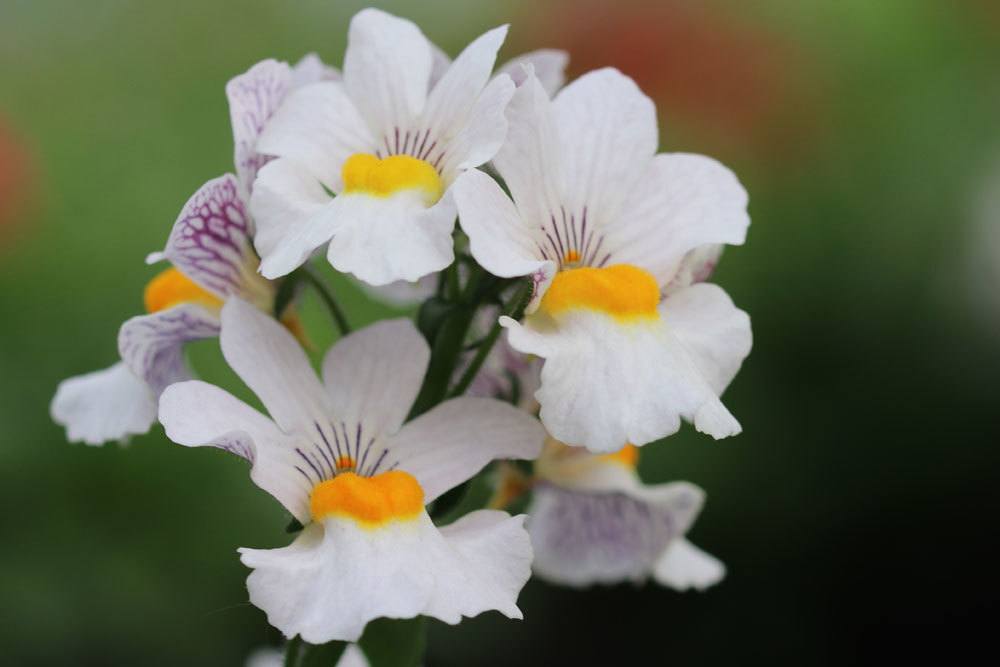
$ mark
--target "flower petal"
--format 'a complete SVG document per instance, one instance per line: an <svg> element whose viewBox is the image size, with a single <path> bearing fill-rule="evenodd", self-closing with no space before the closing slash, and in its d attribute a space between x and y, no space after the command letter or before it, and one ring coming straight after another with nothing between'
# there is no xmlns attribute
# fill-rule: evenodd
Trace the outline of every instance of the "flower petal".
<svg viewBox="0 0 1000 667"><path fill-rule="evenodd" d="M725 577L726 569L722 562L698 548L685 539L681 538L672 542L656 564L653 573L654 578L660 583L681 591L691 588L701 591L719 582Z"/></svg>
<svg viewBox="0 0 1000 667"><path fill-rule="evenodd" d="M647 167L618 217L608 227L608 244L614 248L615 262L635 264L651 272L663 286L676 276L683 260L689 252L706 244L743 244L750 221L747 211L747 193L731 171L713 159L704 156L687 154L659 154Z"/></svg>
<svg viewBox="0 0 1000 667"><path fill-rule="evenodd" d="M323 362L322 373L324 384L330 397L332 414L347 422L365 422L367 430L379 434L390 435L398 431L418 394L430 357L430 349L423 337L408 319L395 319L381 321L343 337L329 350Z"/></svg>
<svg viewBox="0 0 1000 667"><path fill-rule="evenodd" d="M452 624L492 608L519 619L516 597L529 575L530 545L522 526L523 517L512 518L498 512L474 513L446 529L438 530L424 511L414 519L371 528L362 527L351 519L331 517L306 527L290 546L272 550L240 549L242 563L254 569L247 581L251 602L266 612L269 622L289 637L300 635L308 642L317 644L335 640L357 641L369 621L382 617L407 618L426 614Z"/></svg>
<svg viewBox="0 0 1000 667"><path fill-rule="evenodd" d="M504 74L491 80L476 101L460 131L450 141L446 149L446 156L441 165L442 179L447 183L452 182L460 173L483 164L493 158L504 143L508 127L505 110L515 90L512 80Z"/></svg>
<svg viewBox="0 0 1000 667"><path fill-rule="evenodd" d="M67 439L71 442L82 442L89 445L100 445L108 441L118 440L122 441L133 435L146 433L156 420L156 397L150 388L132 373L124 363L119 362L105 369L69 378L60 382L50 407L51 418L67 429Z"/></svg>
<svg viewBox="0 0 1000 667"><path fill-rule="evenodd" d="M357 286L369 297L381 303L398 308L408 308L416 305L431 297L436 293L438 281L440 277L440 273L431 273L416 281L396 281L383 286L375 287L361 281L357 281Z"/></svg>
<svg viewBox="0 0 1000 667"><path fill-rule="evenodd" d="M295 452L295 440L281 431L271 420L220 388L200 381L190 381L173 384L163 392L159 404L159 418L165 429L167 437L174 442L189 447L212 446L228 451L252 463L250 475L255 484L272 495L299 520L305 522L309 520L309 496L312 486L311 481L295 467L303 464Z"/></svg>
<svg viewBox="0 0 1000 667"><path fill-rule="evenodd" d="M447 401L403 426L398 434L390 438L388 445L400 468L415 476L424 491L425 502L429 503L448 490L472 477L492 460L509 458L532 459L538 456L545 438L545 431L533 416L497 400L472 397L461 397Z"/></svg>
<svg viewBox="0 0 1000 667"><path fill-rule="evenodd" d="M361 194L342 195L334 200L331 216L336 218L338 226L328 249L328 260L339 271L349 273L370 285L381 286L400 280L415 281L426 275L443 269L454 261L452 234L456 214L453 200L447 194L431 208L426 208L419 193L404 190L385 198Z"/></svg>
<svg viewBox="0 0 1000 667"><path fill-rule="evenodd" d="M256 147L257 140L262 130L289 90L291 81L291 70L286 63L268 59L256 64L246 72L230 80L225 87L229 104L234 143L234 164L244 193L250 193L257 172L267 161L267 157L258 153Z"/></svg>
<svg viewBox="0 0 1000 667"><path fill-rule="evenodd" d="M292 68L292 89L322 81L340 81L343 77L338 69L324 63L316 53L310 52L303 56Z"/></svg>
<svg viewBox="0 0 1000 667"><path fill-rule="evenodd" d="M566 51L553 49L541 49L520 55L508 61L498 70L498 74L508 74L517 86L523 85L527 78L526 64L530 66L546 93L551 97L565 84L565 71L568 65L569 55Z"/></svg>
<svg viewBox="0 0 1000 667"><path fill-rule="evenodd" d="M305 86L291 93L269 121L257 142L257 150L265 154L294 159L308 174L314 185L324 184L334 192L342 190L341 167L351 154L374 151L374 137L341 83L326 81Z"/></svg>
<svg viewBox="0 0 1000 667"><path fill-rule="evenodd" d="M254 239L255 246L262 259L259 271L266 277L272 279L286 275L305 262L315 249L330 240L337 228L335 205L321 183L310 175L306 169L291 159L280 158L266 165L260 171L250 203L251 211L257 223L257 233Z"/></svg>
<svg viewBox="0 0 1000 667"><path fill-rule="evenodd" d="M222 298L235 294L265 306L273 299L273 288L255 272L259 263L251 242L252 230L247 210L235 177L228 174L205 183L186 203L169 236L164 256L187 276L204 288Z"/></svg>
<svg viewBox="0 0 1000 667"><path fill-rule="evenodd" d="M452 189L462 229L469 236L471 253L479 264L494 275L507 278L528 275L543 269L550 273L554 272L554 264L542 257L535 234L520 216L514 205L496 182L482 171L472 169L459 177Z"/></svg>
<svg viewBox="0 0 1000 667"><path fill-rule="evenodd" d="M692 485L680 483L651 487L648 494L637 495L618 491L578 491L543 483L536 487L529 516L528 528L535 552L534 570L541 578L556 583L573 586L643 580L649 576L659 558L674 540L681 539L700 509L703 493Z"/></svg>
<svg viewBox="0 0 1000 667"><path fill-rule="evenodd" d="M501 318L500 323L509 329L509 343L519 351L544 357L540 388L535 395L541 406L540 419L553 437L568 444L581 445L594 452L612 452L629 443L639 446L674 433L679 429L681 417L693 422L696 428L718 439L739 433L741 427L722 404L697 365L701 358L692 354L669 328L669 311L650 322L620 323L604 314L577 312L563 316L556 327L542 319L529 318L523 326L508 318Z"/></svg>
<svg viewBox="0 0 1000 667"><path fill-rule="evenodd" d="M343 80L347 91L378 140L393 128L409 127L424 109L432 67L432 52L430 43L414 23L369 7L357 13L351 20L344 62Z"/></svg>
<svg viewBox="0 0 1000 667"><path fill-rule="evenodd" d="M630 79L611 67L584 74L561 90L554 100L552 107L559 136L564 180L564 203L568 210L581 211L586 205L590 219L600 224L616 219L626 197L643 176L657 148L658 134L655 105Z"/></svg>
<svg viewBox="0 0 1000 667"><path fill-rule="evenodd" d="M217 315L200 305L185 303L147 315L133 317L124 323L119 330L118 345L121 358L134 374L145 382L156 396L168 385L191 377L183 356L183 345L191 341L216 337L219 333L219 320Z"/></svg>
<svg viewBox="0 0 1000 667"><path fill-rule="evenodd" d="M700 283L672 293L663 304L673 333L682 344L702 375L717 394L721 395L735 376L752 347L752 335L749 316L735 306L723 289L714 284Z"/></svg>
<svg viewBox="0 0 1000 667"><path fill-rule="evenodd" d="M241 299L233 297L223 306L221 341L222 352L229 365L261 400L278 426L287 433L312 433L317 422L325 422L329 413L327 397L307 357L290 332L276 321Z"/></svg>

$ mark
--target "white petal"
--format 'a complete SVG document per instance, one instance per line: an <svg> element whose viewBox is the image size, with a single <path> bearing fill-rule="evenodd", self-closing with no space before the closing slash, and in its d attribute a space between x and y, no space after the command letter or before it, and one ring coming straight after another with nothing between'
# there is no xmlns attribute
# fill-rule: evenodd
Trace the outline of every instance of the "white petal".
<svg viewBox="0 0 1000 667"><path fill-rule="evenodd" d="M257 152L256 144L262 130L288 92L291 81L291 71L286 63L269 59L256 64L246 72L230 80L226 85L234 142L234 164L244 192L250 193L257 171L267 162L267 157Z"/></svg>
<svg viewBox="0 0 1000 667"><path fill-rule="evenodd" d="M301 58L293 67L291 84L293 89L321 81L340 81L343 77L338 69L324 63L316 53L310 52Z"/></svg>
<svg viewBox="0 0 1000 667"><path fill-rule="evenodd" d="M276 649L270 648L256 649L246 660L243 667L284 667L284 657L282 652Z"/></svg>
<svg viewBox="0 0 1000 667"><path fill-rule="evenodd" d="M685 154L662 154L656 156L642 175L619 216L607 228L609 247L613 248L614 262L631 263L650 271L661 285L665 285L674 277L687 253L706 244L743 244L750 221L747 212L747 193L731 171L713 159L704 156Z"/></svg>
<svg viewBox="0 0 1000 667"><path fill-rule="evenodd" d="M652 487L640 493L613 491L578 491L543 483L535 489L528 527L535 552L534 570L541 578L557 583L576 586L627 581L642 581L650 575L657 560L672 541L682 538L699 510L702 493L697 487L683 483Z"/></svg>
<svg viewBox="0 0 1000 667"><path fill-rule="evenodd" d="M700 283L672 293L662 305L672 331L685 348L702 375L717 394L721 395L737 373L743 361L749 354L752 344L752 336L749 316L735 306L724 290L714 284Z"/></svg>
<svg viewBox="0 0 1000 667"><path fill-rule="evenodd" d="M559 135L563 171L565 204L568 210L579 211L586 205L590 219L600 223L616 219L626 196L644 175L658 145L658 133L655 107L652 101L642 93L632 80L614 69L608 68L587 73L563 88L554 99L553 110Z"/></svg>
<svg viewBox="0 0 1000 667"><path fill-rule="evenodd" d="M446 138L452 136L465 125L477 99L484 90L492 72L497 52L507 35L507 26L502 26L487 32L468 45L448 68L430 92L424 112L421 125L430 129L432 136Z"/></svg>
<svg viewBox="0 0 1000 667"><path fill-rule="evenodd" d="M347 49L344 60L343 80L348 93L371 128L373 136L378 138L395 128L408 127L423 111L427 95L432 66L432 53L430 43L415 24L411 22L369 7L357 13L350 22Z"/></svg>
<svg viewBox="0 0 1000 667"><path fill-rule="evenodd" d="M261 400L278 426L287 433L295 432L312 433L317 422L325 422L329 413L326 394L303 350L289 331L275 320L235 296L227 302L222 311L221 345L223 354L229 365Z"/></svg>
<svg viewBox="0 0 1000 667"><path fill-rule="evenodd" d="M401 191L389 197L378 197L362 194L343 195L334 199L332 216L337 220L337 230L329 246L328 259L338 271L351 273L360 280L376 286L385 285L398 280L415 281L426 275L443 269L454 261L452 234L456 215L453 200L447 194L431 208L426 208L419 194L412 191Z"/></svg>
<svg viewBox="0 0 1000 667"><path fill-rule="evenodd" d="M498 400L470 397L450 399L405 425L388 443L391 453L399 461L399 467L416 477L424 490L425 502L429 503L446 491L472 477L492 460L509 458L532 459L538 456L545 437L544 429L533 416Z"/></svg>
<svg viewBox="0 0 1000 667"><path fill-rule="evenodd" d="M402 424L420 389L430 356L429 345L407 318L382 321L343 337L329 350L323 362L322 373L324 384L331 399L332 414L347 422L364 422L368 430L378 434L390 435L396 432Z"/></svg>
<svg viewBox="0 0 1000 667"><path fill-rule="evenodd" d="M271 420L218 387L199 381L189 381L170 385L160 398L159 417L169 439L184 446L213 446L230 452L252 463L251 478L255 484L272 495L299 520L304 522L309 520L309 495L313 486L307 476L295 467L305 465L295 452L296 441L280 431Z"/></svg>
<svg viewBox="0 0 1000 667"><path fill-rule="evenodd" d="M545 357L540 388L535 395L541 405L540 418L552 436L567 444L582 445L594 452L613 452L628 442L639 446L674 433L679 429L681 417L693 422L696 428L718 439L739 433L741 427L722 404L696 365L697 361L669 329L669 320L622 324L602 314L578 312L564 315L557 327L529 318L525 326L501 317L501 324L508 328L510 345L522 352Z"/></svg>
<svg viewBox="0 0 1000 667"><path fill-rule="evenodd" d="M321 82L305 86L291 93L267 124L257 144L257 150L268 155L291 158L307 169L312 179L323 183L334 192L342 190L341 167L350 155L360 152L372 152L375 141L362 117L341 84L337 82Z"/></svg>
<svg viewBox="0 0 1000 667"><path fill-rule="evenodd" d="M440 273L431 273L414 282L408 281L396 281L387 285L375 287L361 281L356 282L357 286L371 298L384 304L398 308L408 308L416 305L431 297L436 293L438 281L440 277Z"/></svg>
<svg viewBox="0 0 1000 667"><path fill-rule="evenodd" d="M673 542L656 564L653 574L654 578L660 583L681 591L692 588L703 590L721 581L725 574L725 567L721 561L698 548L685 539L681 538Z"/></svg>
<svg viewBox="0 0 1000 667"><path fill-rule="evenodd" d="M556 212L560 210L560 184L562 180L562 165L552 106L547 95L536 77L529 74L528 78L516 91L507 109L508 128L506 141L493 162L509 189L519 212L522 225L532 231L532 237L537 236L542 226ZM538 242L544 243L544 238L537 238Z"/></svg>
<svg viewBox="0 0 1000 667"><path fill-rule="evenodd" d="M534 232L520 215L512 202L493 179L479 170L471 170L460 176L452 188L462 230L469 236L471 253L479 264L492 274L507 278L528 275L545 268L550 272L554 270L554 264L542 258Z"/></svg>
<svg viewBox="0 0 1000 667"><path fill-rule="evenodd" d="M314 249L330 240L337 228L334 202L318 180L312 177L306 169L291 159L282 158L273 161L263 167L259 173L250 202L251 212L257 224L257 233L254 240L256 248L262 259L260 270L265 277L272 279L286 275L306 261Z"/></svg>
<svg viewBox="0 0 1000 667"><path fill-rule="evenodd" d="M663 288L663 294L668 295L673 292L691 285L707 281L712 275L720 260L725 246L721 244L705 244L697 247L686 254L680 264L673 278Z"/></svg>
<svg viewBox="0 0 1000 667"><path fill-rule="evenodd" d="M50 406L50 412L53 420L67 429L67 439L71 442L82 442L89 445L100 445L108 441L123 440L132 435L146 433L156 419L156 396L149 387L132 373L124 363L119 362L109 368L66 379L60 383Z"/></svg>
<svg viewBox="0 0 1000 667"><path fill-rule="evenodd" d="M528 577L531 551L521 518L510 518L504 513L488 512L483 516L476 512L443 531L434 526L425 512L412 521L395 522L372 529L362 527L349 518L332 518L307 526L289 547L271 550L240 549L242 563L254 569L247 581L251 602L266 612L269 622L289 637L300 635L309 643L323 643L334 640L357 641L369 621L382 617L407 618L425 614L452 624L492 608L519 619L516 596Z"/></svg>
<svg viewBox="0 0 1000 667"><path fill-rule="evenodd" d="M119 354L124 363L157 395L169 384L192 378L183 354L184 343L218 336L220 325L217 312L193 303L183 303L154 313L131 318L120 327L118 339Z"/></svg>
<svg viewBox="0 0 1000 667"><path fill-rule="evenodd" d="M520 86L527 79L525 65L530 65L543 88L549 96L553 96L565 83L565 72L569 59L569 54L565 51L553 49L541 49L520 55L510 60L499 69L498 73L509 74L516 85Z"/></svg>
<svg viewBox="0 0 1000 667"><path fill-rule="evenodd" d="M441 171L444 182L449 183L459 174L467 170L481 165L493 158L504 143L508 127L505 111L515 90L513 82L505 75L501 75L490 82L475 103L460 131L450 139L446 148L446 156L441 166Z"/></svg>

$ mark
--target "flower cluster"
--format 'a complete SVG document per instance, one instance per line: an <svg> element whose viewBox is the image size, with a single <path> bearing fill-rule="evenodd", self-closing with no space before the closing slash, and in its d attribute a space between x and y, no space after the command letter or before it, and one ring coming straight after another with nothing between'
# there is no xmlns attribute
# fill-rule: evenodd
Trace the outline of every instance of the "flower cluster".
<svg viewBox="0 0 1000 667"><path fill-rule="evenodd" d="M95 445L147 432L157 419L175 444L219 447L249 462L251 480L288 509L300 531L287 548L239 549L251 600L287 638L310 645L359 641L371 620L431 616L452 624L490 609L520 619L517 597L531 575L572 586L652 579L675 589L704 588L722 579L724 566L685 538L704 501L704 492L687 481L645 486L636 473L640 447L674 434L684 420L715 439L739 434L741 425L719 399L752 347L749 319L709 278L725 244L742 244L749 224L746 193L730 170L705 156L660 152L655 106L625 74L611 68L593 71L565 84L566 54L548 50L525 54L494 70L507 27L489 30L451 60L408 21L368 8L353 17L341 71L309 54L295 66L267 59L228 83L236 171L207 182L183 207L163 250L147 259L171 264L145 288L146 313L120 327L118 364L65 381L58 387L51 413L73 440ZM379 298L420 301L416 322L392 318L352 332L334 294L312 268L319 254ZM183 355L186 342L217 337L227 363L260 400L266 414L193 375ZM294 297L306 286L318 290L342 331L316 372L307 353ZM493 500L474 504L472 479L492 484Z"/></svg>

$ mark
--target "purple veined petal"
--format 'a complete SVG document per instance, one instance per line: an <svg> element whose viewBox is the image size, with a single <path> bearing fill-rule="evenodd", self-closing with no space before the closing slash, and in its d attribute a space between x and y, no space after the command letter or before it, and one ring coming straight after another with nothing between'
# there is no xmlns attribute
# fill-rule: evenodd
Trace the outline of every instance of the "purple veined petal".
<svg viewBox="0 0 1000 667"><path fill-rule="evenodd" d="M171 232L163 255L188 277L210 292L223 299L231 295L238 295L263 307L268 307L274 289L256 273L259 261L252 245L250 217L235 177L228 174L205 183L186 203Z"/></svg>
<svg viewBox="0 0 1000 667"><path fill-rule="evenodd" d="M122 359L135 375L146 382L155 394L159 395L169 384L190 379L191 374L184 360L183 346L186 342L215 337L220 333L220 322L218 316L202 306L186 303L147 315L134 317L125 322L119 331L119 352Z"/></svg>
<svg viewBox="0 0 1000 667"><path fill-rule="evenodd" d="M256 64L243 74L231 79L226 86L226 92L229 102L234 141L234 161L239 180L246 193L250 192L257 172L270 158L256 152L257 140L266 122L273 114L292 86L292 71L286 63L269 59Z"/></svg>

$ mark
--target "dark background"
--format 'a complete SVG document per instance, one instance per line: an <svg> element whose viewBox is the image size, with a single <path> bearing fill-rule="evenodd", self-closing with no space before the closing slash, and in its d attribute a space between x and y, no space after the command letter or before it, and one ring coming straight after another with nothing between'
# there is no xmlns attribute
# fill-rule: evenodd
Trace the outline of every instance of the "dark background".
<svg viewBox="0 0 1000 667"><path fill-rule="evenodd" d="M453 628L433 623L427 665L596 664L882 664L920 658L952 663L986 642L993 630L997 477L1000 285L1000 10L994 1L762 0L696 3L566 2L375 3L414 20L450 54L496 23L513 24L502 58L546 45L570 49L572 74L610 63L636 78L660 105L662 149L707 152L735 168L752 196L748 245L728 250L715 278L753 318L755 348L725 399L744 426L744 435L717 444L689 429L644 451L640 470L650 483L684 478L705 487L710 499L691 539L728 564L727 580L704 594L625 586L580 592L531 583L522 595L523 623L490 614ZM218 452L188 450L168 444L159 428L124 447L68 445L46 412L59 379L112 364L118 324L141 309L141 289L154 272L141 260L162 245L181 205L202 182L231 169L231 142L224 82L266 56L294 61L310 50L339 67L349 18L362 3L324 1L152 2L1 0L0 15L0 525L0 663L16 665L239 665L252 649L280 639L247 600L236 547L286 544L282 508L248 481L245 467ZM337 278L356 324L391 313ZM192 351L206 378L234 385L212 342ZM332 338L322 312L308 301L304 316L321 348Z"/></svg>

